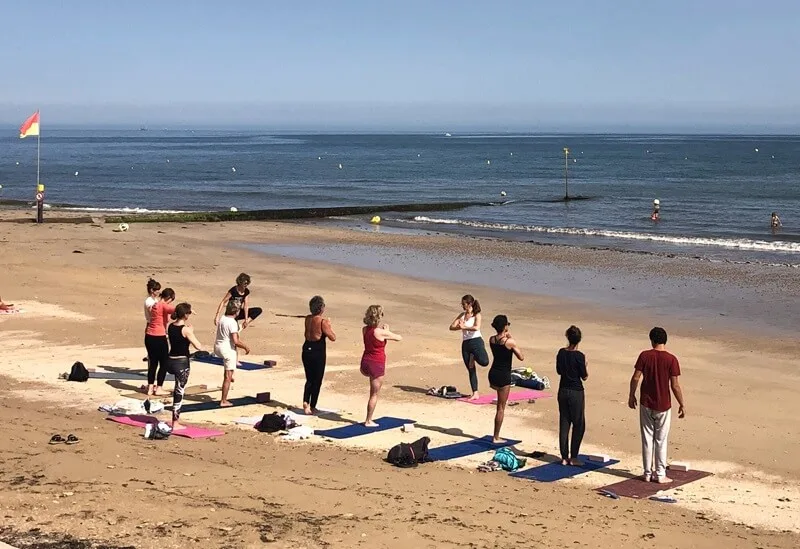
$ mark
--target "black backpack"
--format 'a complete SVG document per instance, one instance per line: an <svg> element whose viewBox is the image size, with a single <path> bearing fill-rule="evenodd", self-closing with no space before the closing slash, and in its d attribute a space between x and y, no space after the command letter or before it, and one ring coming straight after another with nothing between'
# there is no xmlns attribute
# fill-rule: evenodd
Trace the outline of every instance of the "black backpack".
<svg viewBox="0 0 800 549"><path fill-rule="evenodd" d="M75 362L72 366L69 374L66 381L85 382L89 379L89 373L88 371L82 362Z"/></svg>
<svg viewBox="0 0 800 549"><path fill-rule="evenodd" d="M273 414L267 414L263 415L262 419L256 426L257 430L261 432L273 433L276 432L281 431L287 428L286 422L284 418L276 412L271 413Z"/></svg>
<svg viewBox="0 0 800 549"><path fill-rule="evenodd" d="M423 437L412 443L401 443L391 448L388 453L387 457L387 461L396 466L405 468L412 467L416 467L419 463L431 461L428 455L428 446L430 442L430 437Z"/></svg>

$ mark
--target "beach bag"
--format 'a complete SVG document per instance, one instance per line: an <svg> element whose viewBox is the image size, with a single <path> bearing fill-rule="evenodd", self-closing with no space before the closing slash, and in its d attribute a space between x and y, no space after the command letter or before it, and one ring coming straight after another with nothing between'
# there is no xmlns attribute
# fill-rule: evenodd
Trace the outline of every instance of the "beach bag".
<svg viewBox="0 0 800 549"><path fill-rule="evenodd" d="M428 454L429 437L423 437L412 443L401 443L391 448L388 453L387 458L388 462L398 467L404 468L415 467L420 463L430 461Z"/></svg>
<svg viewBox="0 0 800 549"><path fill-rule="evenodd" d="M267 414L263 415L262 419L256 426L257 430L261 432L273 433L287 429L286 419L274 411L272 414Z"/></svg>
<svg viewBox="0 0 800 549"><path fill-rule="evenodd" d="M66 381L85 382L89 379L89 373L88 371L82 362L75 362L72 366L69 374Z"/></svg>
<svg viewBox="0 0 800 549"><path fill-rule="evenodd" d="M499 463L503 470L508 471L515 471L521 467L520 461L514 453L509 448L505 447L497 450L491 460Z"/></svg>

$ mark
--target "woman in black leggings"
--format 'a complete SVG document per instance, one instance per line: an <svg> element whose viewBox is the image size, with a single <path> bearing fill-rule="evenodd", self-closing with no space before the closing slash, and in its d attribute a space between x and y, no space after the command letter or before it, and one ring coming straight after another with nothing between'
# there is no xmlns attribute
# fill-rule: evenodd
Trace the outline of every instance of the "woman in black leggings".
<svg viewBox="0 0 800 549"><path fill-rule="evenodd" d="M170 347L168 362L169 371L175 376L175 382L173 396L172 430L183 428L179 424L180 411L184 394L188 381L190 370L189 348L191 343L197 350L203 351L203 347L195 337L192 326L188 324L189 316L193 313L190 303L179 303L172 316L174 321L169 326L167 331Z"/></svg>
<svg viewBox="0 0 800 549"><path fill-rule="evenodd" d="M326 362L326 338L335 341L336 337L329 319L323 317L325 306L324 299L320 296L315 296L309 301L310 315L305 316L305 341L303 345L301 355L306 377L303 398L304 414L311 415L317 411L317 403L324 375Z"/></svg>

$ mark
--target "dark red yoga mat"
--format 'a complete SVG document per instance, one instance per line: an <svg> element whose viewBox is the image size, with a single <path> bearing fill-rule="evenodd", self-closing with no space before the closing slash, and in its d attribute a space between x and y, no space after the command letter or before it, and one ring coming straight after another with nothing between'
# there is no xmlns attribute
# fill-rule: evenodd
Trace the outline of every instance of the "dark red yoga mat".
<svg viewBox="0 0 800 549"><path fill-rule="evenodd" d="M656 494L661 491L673 489L701 479L713 475L708 472L691 470L687 472L668 470L667 474L669 478L673 478L673 482L665 485L654 482L645 482L639 477L623 481L599 488L598 491L612 492L621 497L628 497L640 499L646 499Z"/></svg>

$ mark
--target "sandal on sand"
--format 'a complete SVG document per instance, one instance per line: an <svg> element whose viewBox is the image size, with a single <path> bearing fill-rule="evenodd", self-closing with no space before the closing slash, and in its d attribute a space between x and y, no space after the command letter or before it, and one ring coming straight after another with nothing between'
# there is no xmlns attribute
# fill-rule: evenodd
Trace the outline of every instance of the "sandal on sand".
<svg viewBox="0 0 800 549"><path fill-rule="evenodd" d="M51 437L49 444L57 444L66 442L66 441L60 434L56 434Z"/></svg>
<svg viewBox="0 0 800 549"><path fill-rule="evenodd" d="M79 441L78 437L73 434L69 434L65 442L66 444L70 445L77 444Z"/></svg>

